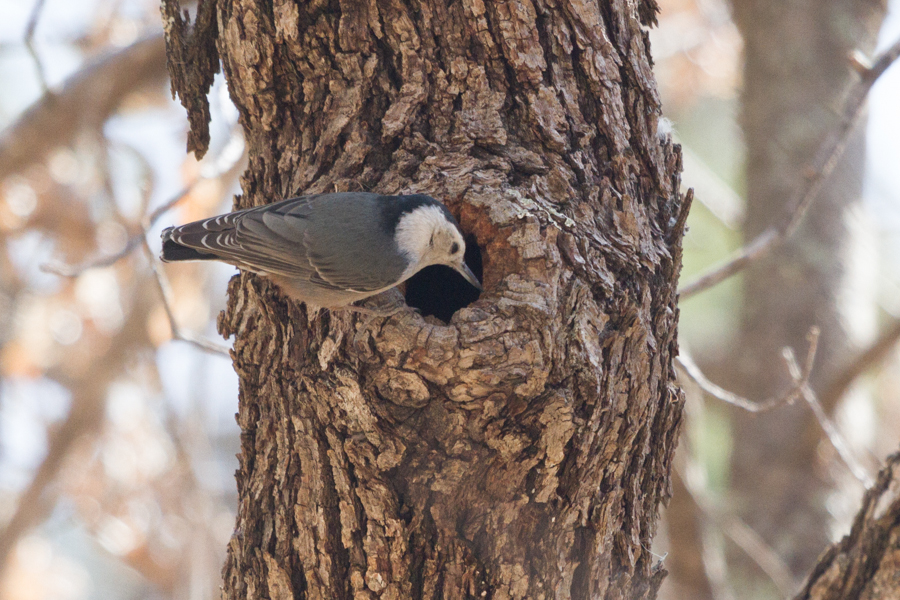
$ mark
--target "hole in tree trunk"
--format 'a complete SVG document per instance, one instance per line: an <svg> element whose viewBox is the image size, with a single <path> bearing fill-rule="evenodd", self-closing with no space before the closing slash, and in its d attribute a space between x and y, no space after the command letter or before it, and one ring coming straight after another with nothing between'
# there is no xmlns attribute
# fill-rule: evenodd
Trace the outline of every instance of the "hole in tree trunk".
<svg viewBox="0 0 900 600"><path fill-rule="evenodd" d="M423 269L407 280L405 298L408 305L420 310L423 316L432 315L447 323L456 311L476 301L481 293L452 268L442 265L433 265ZM483 280L483 270L481 253L474 236L470 235L465 238L466 244L465 262L479 279Z"/></svg>

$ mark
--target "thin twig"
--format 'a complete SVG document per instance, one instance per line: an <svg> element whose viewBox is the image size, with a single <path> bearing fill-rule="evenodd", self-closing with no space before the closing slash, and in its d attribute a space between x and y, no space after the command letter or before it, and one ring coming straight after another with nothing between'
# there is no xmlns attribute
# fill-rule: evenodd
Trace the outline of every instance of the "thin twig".
<svg viewBox="0 0 900 600"><path fill-rule="evenodd" d="M120 251L111 255L89 259L75 265L69 265L56 261L39 266L42 271L70 278L76 277L90 269L110 266L131 253L144 242L147 233L162 216L191 194L201 183L218 179L229 181L243 169L246 154L242 152L236 159L224 161L221 155L215 163L214 172L201 175L166 202L159 206L141 219L141 231L131 237ZM240 133L236 126L231 132L232 140L239 139Z"/></svg>
<svg viewBox="0 0 900 600"><path fill-rule="evenodd" d="M168 281L162 270L158 268L157 259L150 248L145 239L143 239L143 248L155 277L162 299L164 308L169 322L173 338L190 344L206 352L223 355L230 358L229 348L188 332L183 332L177 323L172 306L172 291Z"/></svg>
<svg viewBox="0 0 900 600"><path fill-rule="evenodd" d="M744 269L747 265L765 255L782 243L794 233L811 205L818 196L826 179L831 173L844 152L850 135L861 114L866 97L876 81L900 56L900 39L877 57L870 68L857 68L861 78L851 90L845 103L841 121L820 147L808 171L806 179L791 198L786 218L778 225L771 226L740 250L734 258L702 275L681 288L678 293L683 299L710 288L734 274Z"/></svg>
<svg viewBox="0 0 900 600"><path fill-rule="evenodd" d="M35 32L45 0L37 0L34 5L25 32L24 43L34 63L43 94L49 95L50 91L46 79L42 62L39 57L33 44Z"/></svg>
<svg viewBox="0 0 900 600"><path fill-rule="evenodd" d="M120 251L114 254L84 261L75 265L68 265L64 263L56 261L50 262L40 265L40 270L44 272L68 278L74 278L91 269L98 268L107 267L112 265L133 252L140 244L146 232L143 229L140 234L131 237Z"/></svg>
<svg viewBox="0 0 900 600"><path fill-rule="evenodd" d="M693 501L702 515L707 517L764 572L778 589L782 597L789 597L799 586L799 582L795 580L790 570L776 551L772 548L748 525L739 517L724 510L712 499L706 489L700 485L695 478L689 476L687 472L696 472L701 467L691 465L694 459L687 457L688 464L686 469L677 468L678 473ZM709 557L704 556L704 564L708 571L716 566L706 564ZM709 542L704 534L704 547ZM704 548L705 553L709 550Z"/></svg>
<svg viewBox="0 0 900 600"><path fill-rule="evenodd" d="M69 265L59 262L46 263L39 267L42 271L64 277L71 278L77 277L86 271L91 269L110 266L130 254L144 242L148 230L157 222L160 217L187 197L197 183L196 181L178 193L143 219L141 231L131 237L120 251L111 255L90 259L74 265Z"/></svg>
<svg viewBox="0 0 900 600"><path fill-rule="evenodd" d="M802 397L810 407L817 422L820 426L831 444L856 478L868 488L873 480L870 474L853 455L837 428L828 417L809 384L809 378L812 371L820 333L818 327L812 327L808 335L809 347L802 369L793 351L786 347L782 351L790 376L793 381L793 387L783 395L757 403L726 390L711 382L693 361L689 354L684 353L676 359L686 373L704 391L714 397L727 403L752 413L760 413L791 403L798 397Z"/></svg>
<svg viewBox="0 0 900 600"><path fill-rule="evenodd" d="M763 413L787 404L791 404L798 398L802 396L802 387L795 382L793 387L781 395L757 402L738 395L719 386L709 380L683 347L680 354L676 359L686 374L705 392L722 401L752 413ZM808 379L809 373L805 373Z"/></svg>
<svg viewBox="0 0 900 600"><path fill-rule="evenodd" d="M818 423L829 441L852 474L867 488L872 486L874 479L865 467L855 457L848 444L825 412L811 387L805 379L793 351L789 348L783 348L783 355L790 373L796 384L801 385L802 395L811 409ZM816 327L809 334L811 346L817 342L819 333Z"/></svg>
<svg viewBox="0 0 900 600"><path fill-rule="evenodd" d="M788 597L795 592L799 585L792 575L790 570L776 551L768 545L760 535L744 521L735 515L721 515L720 526L727 537L733 541L745 554L753 560L775 585L783 597Z"/></svg>

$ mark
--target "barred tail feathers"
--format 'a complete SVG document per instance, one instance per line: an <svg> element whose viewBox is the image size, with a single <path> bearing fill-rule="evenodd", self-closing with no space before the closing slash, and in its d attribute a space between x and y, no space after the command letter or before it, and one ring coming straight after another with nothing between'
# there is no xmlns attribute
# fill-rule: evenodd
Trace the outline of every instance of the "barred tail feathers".
<svg viewBox="0 0 900 600"><path fill-rule="evenodd" d="M209 253L202 252L193 247L180 243L173 237L176 227L170 227L163 230L161 234L162 242L162 248L160 258L163 262L195 261L200 260L215 260L219 258L216 255Z"/></svg>

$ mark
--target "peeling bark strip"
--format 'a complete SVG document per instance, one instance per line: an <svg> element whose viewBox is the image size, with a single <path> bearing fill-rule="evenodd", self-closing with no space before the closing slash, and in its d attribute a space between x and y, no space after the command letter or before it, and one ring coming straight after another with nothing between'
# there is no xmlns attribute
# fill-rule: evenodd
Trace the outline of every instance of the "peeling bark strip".
<svg viewBox="0 0 900 600"><path fill-rule="evenodd" d="M190 123L187 145L187 152L193 151L198 161L208 151L210 114L207 95L219 68L219 57L215 42L218 34L216 19L216 0L199 0L195 24L191 26L188 12L184 10L184 18L180 11L179 0L162 0L161 7L166 43L167 65L171 81L172 98L178 95L187 112Z"/></svg>
<svg viewBox="0 0 900 600"><path fill-rule="evenodd" d="M677 317L676 292L683 221L679 149L657 136L659 104L651 74L647 37L638 17L652 18L653 2L574 0L456 1L356 0L312 1L218 0L218 45L232 97L239 108L250 151L239 209L306 192L361 190L428 193L445 201L481 249L486 291L478 302L456 312L449 325L409 313L369 322L341 312L308 313L262 279L245 274L231 282L229 308L219 317L220 332L235 336L234 363L241 380L238 420L242 430L238 522L224 570L224 597L449 599L653 598L663 577L649 551L659 504L668 497L670 467L682 413L681 396L674 383Z"/></svg>
<svg viewBox="0 0 900 600"><path fill-rule="evenodd" d="M834 545L821 557L802 591L796 596L796 600L808 600L893 599L898 597L900 566L900 452L889 457L875 484L864 496L862 509L858 513L850 534Z"/></svg>

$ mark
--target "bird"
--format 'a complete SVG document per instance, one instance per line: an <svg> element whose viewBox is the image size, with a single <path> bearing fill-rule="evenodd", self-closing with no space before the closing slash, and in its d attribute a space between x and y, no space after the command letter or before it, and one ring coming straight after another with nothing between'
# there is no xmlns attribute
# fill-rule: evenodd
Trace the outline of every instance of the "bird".
<svg viewBox="0 0 900 600"><path fill-rule="evenodd" d="M341 192L301 196L164 229L161 234L162 240L161 260L165 262L217 260L266 277L275 283L285 294L314 308L343 309L378 315L394 314L404 306L388 313L352 304L395 287L429 265L445 265L455 270L469 283L480 291L484 288L464 260L466 245L459 224L444 204L430 196L419 194L390 196L364 192Z"/></svg>

